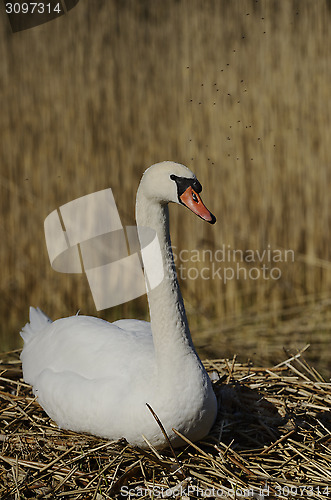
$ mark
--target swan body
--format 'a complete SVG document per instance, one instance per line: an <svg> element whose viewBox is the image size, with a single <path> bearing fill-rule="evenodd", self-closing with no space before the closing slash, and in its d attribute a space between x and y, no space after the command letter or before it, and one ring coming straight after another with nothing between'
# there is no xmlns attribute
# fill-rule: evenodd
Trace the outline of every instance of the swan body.
<svg viewBox="0 0 331 500"><path fill-rule="evenodd" d="M202 189L194 174L185 166L171 162L164 162L154 165L145 171L137 192L136 213L137 227L149 227L156 231L161 250L164 275L162 282L148 293L151 322L132 320L121 320L110 323L97 318L78 315L51 321L40 309L30 308L30 320L20 332L25 342L21 356L24 380L33 386L33 391L42 407L60 428L89 433L114 440L124 437L132 445L147 448L147 441L157 448L167 447L167 442L158 424L146 404L150 405L160 420L173 446L184 444L172 429L176 429L193 441L199 440L208 433L215 419L217 407L216 400L209 377L194 348L176 275L169 233L168 201L185 205L202 218L211 223L215 222L215 218L202 203L199 193ZM152 272L161 263L152 255L143 256L145 270Z"/></svg>

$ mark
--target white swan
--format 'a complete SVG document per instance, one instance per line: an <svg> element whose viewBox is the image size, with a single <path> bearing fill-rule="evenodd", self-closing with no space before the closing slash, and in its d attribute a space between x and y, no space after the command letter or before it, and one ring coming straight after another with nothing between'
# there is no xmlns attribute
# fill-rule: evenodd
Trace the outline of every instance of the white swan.
<svg viewBox="0 0 331 500"><path fill-rule="evenodd" d="M145 171L138 189L136 204L136 218L138 227L149 227L156 231L161 249L165 276L162 283L148 293L151 323L135 320L122 320L110 323L97 318L77 315L52 321L38 309L30 308L30 322L23 327L21 334L24 340L24 346L21 356L25 381L33 386L33 391L44 410L61 428L88 433L115 440L124 437L131 444L146 448L145 438L158 449L168 445L158 424L146 405L148 403L160 419L174 447L184 444L174 432L173 427L194 442L208 433L215 419L217 404L209 377L193 346L181 294L176 276L170 240L168 218L168 202L182 203L207 222L214 223L216 219L203 204L199 196L202 187L193 173L185 166L171 162L163 162L152 166ZM145 267L154 263L144 261Z"/></svg>

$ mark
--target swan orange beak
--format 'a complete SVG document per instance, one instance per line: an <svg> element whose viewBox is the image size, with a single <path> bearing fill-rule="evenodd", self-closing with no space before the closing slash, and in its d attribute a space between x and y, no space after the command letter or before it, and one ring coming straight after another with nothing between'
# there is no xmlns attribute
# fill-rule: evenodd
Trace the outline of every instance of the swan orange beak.
<svg viewBox="0 0 331 500"><path fill-rule="evenodd" d="M204 220L212 224L216 223L216 218L206 207L203 203L198 193L190 186L183 192L183 193L180 197L180 202L188 208L194 213Z"/></svg>

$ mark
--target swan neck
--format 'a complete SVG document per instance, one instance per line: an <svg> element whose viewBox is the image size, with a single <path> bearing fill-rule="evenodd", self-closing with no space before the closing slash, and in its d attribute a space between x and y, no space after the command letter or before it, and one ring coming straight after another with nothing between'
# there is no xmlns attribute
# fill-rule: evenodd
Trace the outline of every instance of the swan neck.
<svg viewBox="0 0 331 500"><path fill-rule="evenodd" d="M138 189L136 209L138 232L140 227L148 227L155 231L161 252L163 271L163 280L155 287L150 289L146 283L154 345L156 357L159 365L164 361L171 366L176 358L181 359L189 354L193 354L197 357L192 341L189 328L182 296L180 291L171 244L169 228L169 214L168 205L146 198ZM145 271L145 280L149 269L159 264L151 254L142 252Z"/></svg>

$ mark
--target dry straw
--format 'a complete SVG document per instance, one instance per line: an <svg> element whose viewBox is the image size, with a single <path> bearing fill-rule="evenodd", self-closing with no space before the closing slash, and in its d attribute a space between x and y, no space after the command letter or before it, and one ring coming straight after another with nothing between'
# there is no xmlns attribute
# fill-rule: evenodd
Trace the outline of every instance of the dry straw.
<svg viewBox="0 0 331 500"><path fill-rule="evenodd" d="M121 498L149 498L178 498L275 499L315 498L326 500L331 495L331 387L316 370L308 365L302 355L306 348L277 365L269 368L237 363L235 356L232 360L218 359L205 361L205 365L214 380L214 387L220 406L216 423L208 437L202 442L192 443L183 436L185 443L183 448L172 451L141 450L130 446L125 441L113 442L91 436L60 430L46 415L31 394L31 388L23 382L18 351L2 354L1 359L0 398L0 498L5 499L24 499L28 498L94 500Z"/></svg>

